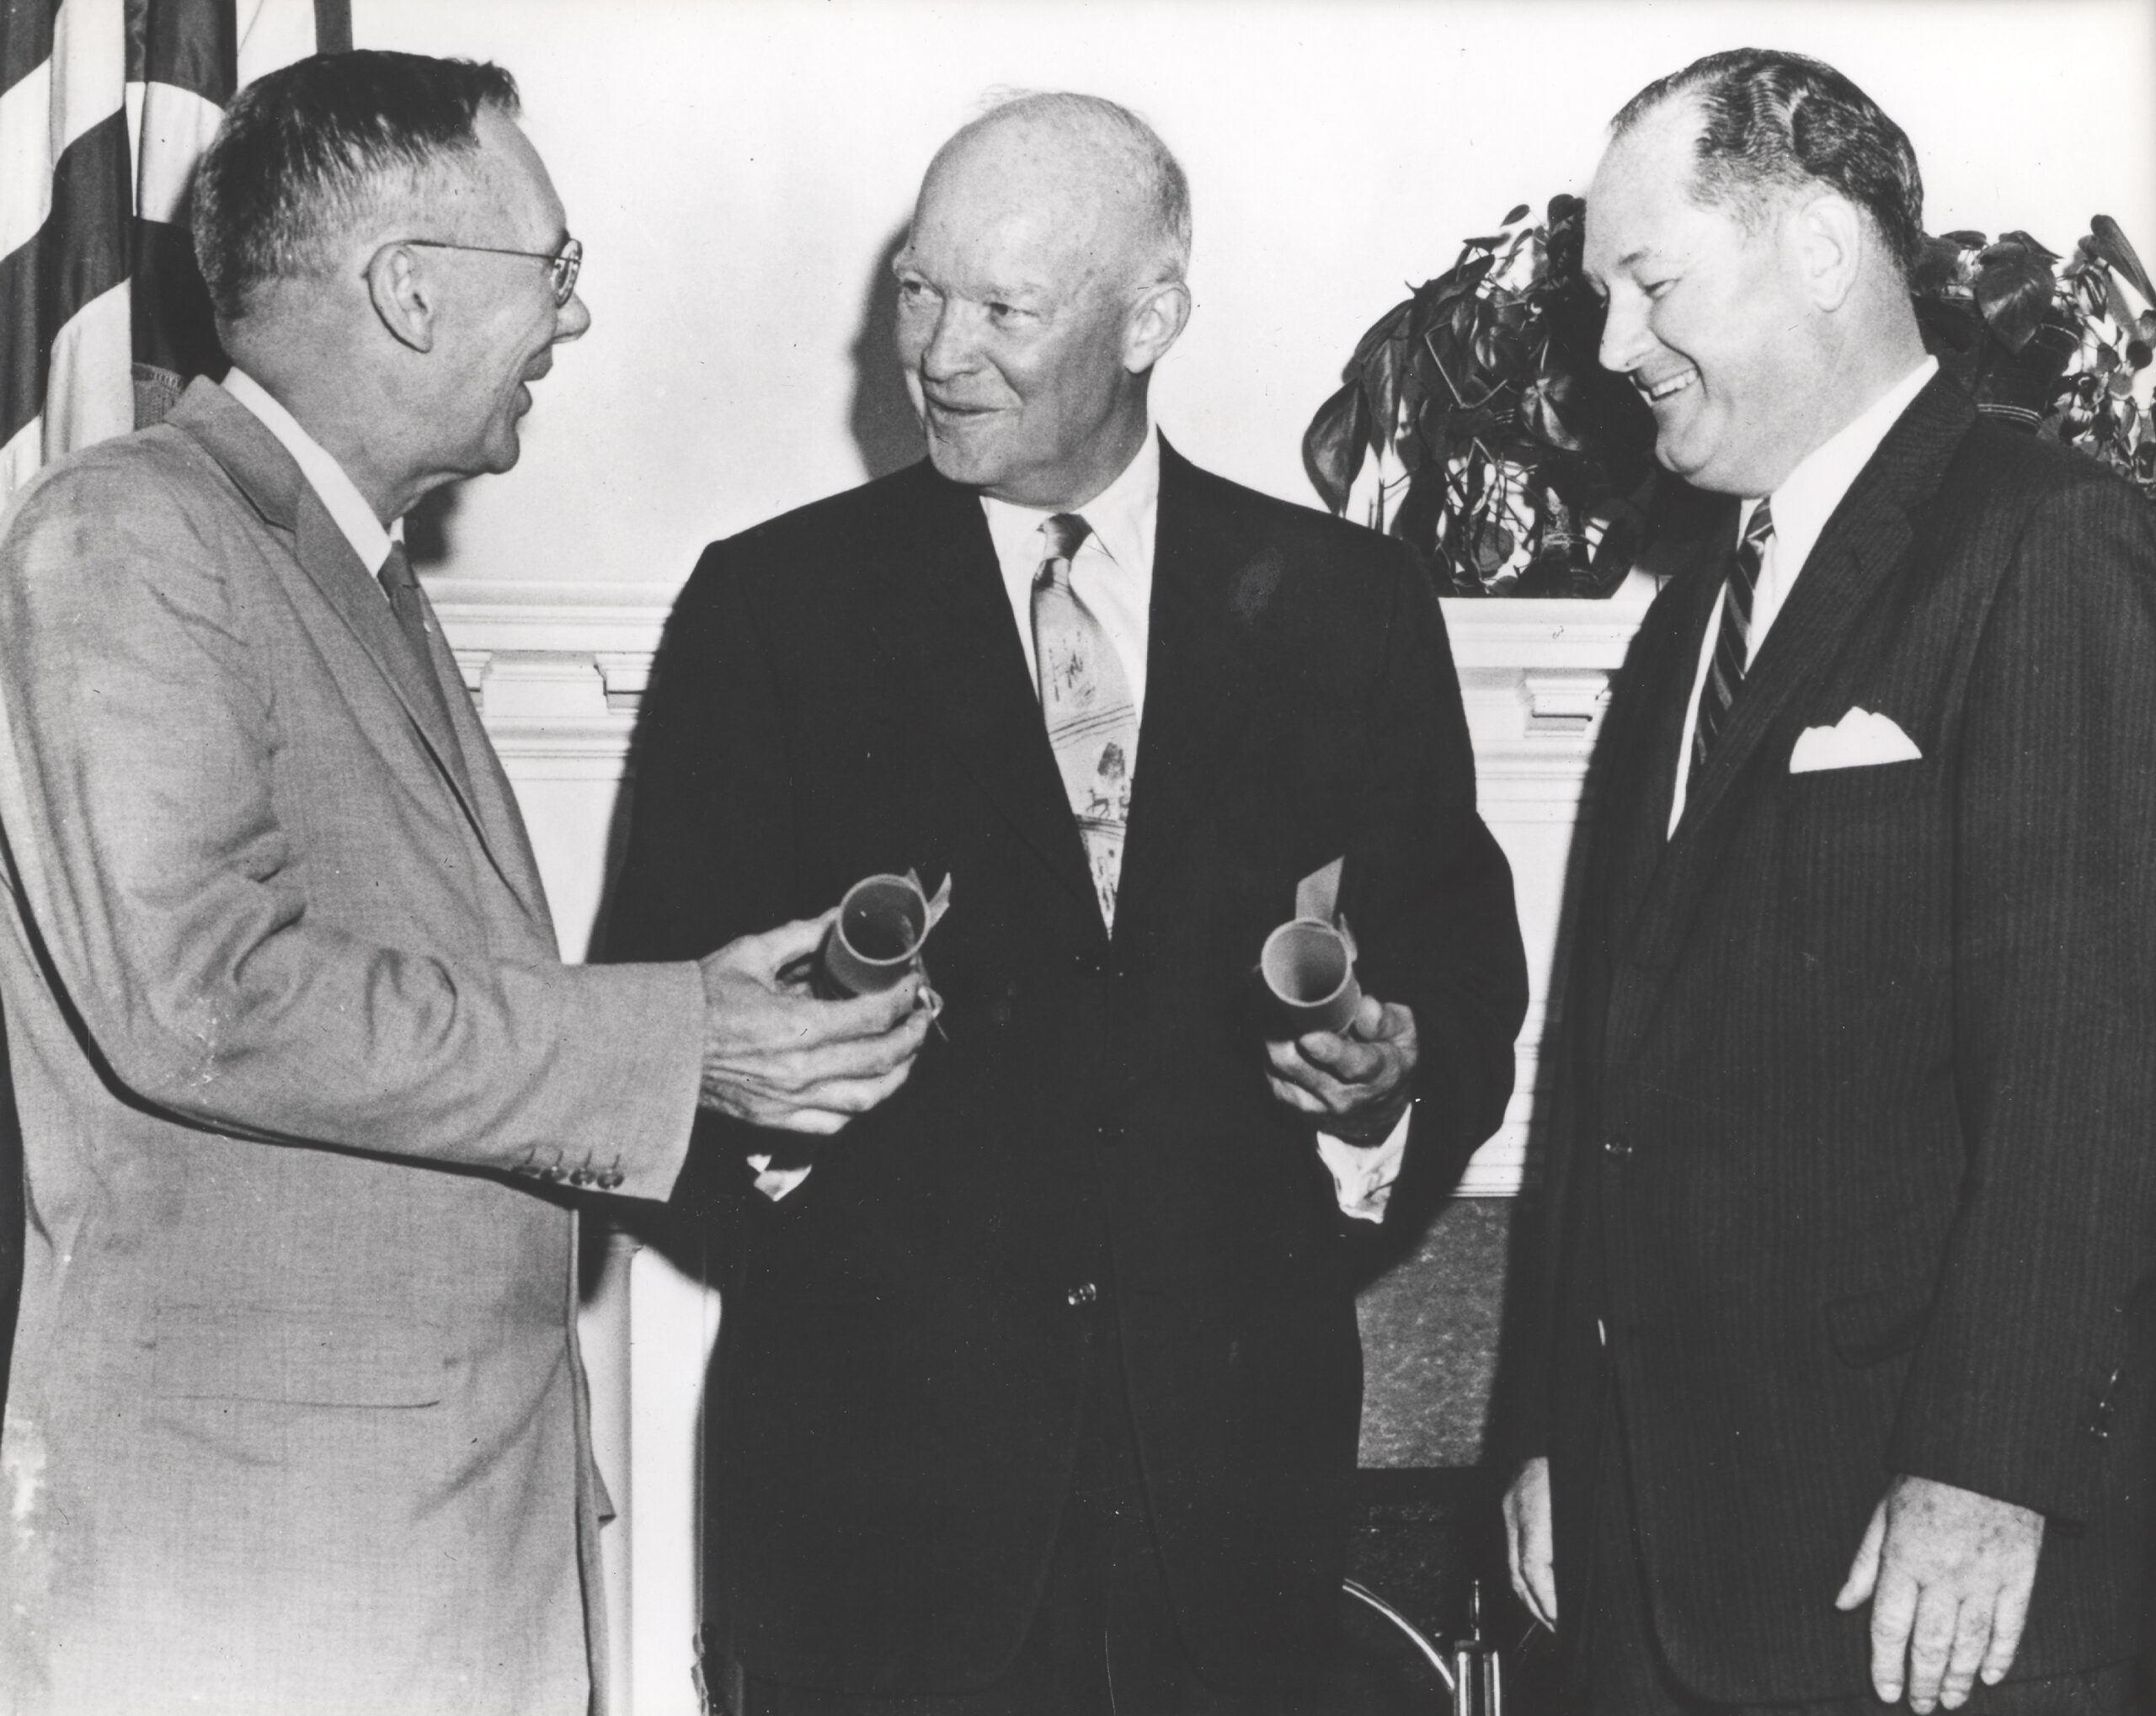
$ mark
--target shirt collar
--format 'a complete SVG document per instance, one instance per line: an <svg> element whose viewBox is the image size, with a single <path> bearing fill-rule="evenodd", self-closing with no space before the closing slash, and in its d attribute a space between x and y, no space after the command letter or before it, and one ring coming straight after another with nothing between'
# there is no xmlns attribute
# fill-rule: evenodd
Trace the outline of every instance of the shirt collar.
<svg viewBox="0 0 2156 1716"><path fill-rule="evenodd" d="M290 412L252 377L234 365L221 383L227 394L256 416L292 457L324 508L370 574L379 574L393 541L402 536L402 520L386 531L371 507L339 464L301 425Z"/></svg>
<svg viewBox="0 0 2156 1716"><path fill-rule="evenodd" d="M1788 578L1803 566L1830 517L1891 429L1938 370L1937 359L1929 355L1871 405L1802 460L1771 495L1775 552L1783 578ZM1740 538L1758 503L1746 504L1739 526Z"/></svg>
<svg viewBox="0 0 2156 1716"><path fill-rule="evenodd" d="M1125 469L1095 498L1077 509L1034 509L983 496L982 503L1000 563L1038 565L1042 550L1038 533L1043 520L1059 512L1074 509L1086 520L1094 541L1119 569L1142 576L1150 576L1155 529L1161 468L1161 445L1157 426L1149 425L1139 449Z"/></svg>

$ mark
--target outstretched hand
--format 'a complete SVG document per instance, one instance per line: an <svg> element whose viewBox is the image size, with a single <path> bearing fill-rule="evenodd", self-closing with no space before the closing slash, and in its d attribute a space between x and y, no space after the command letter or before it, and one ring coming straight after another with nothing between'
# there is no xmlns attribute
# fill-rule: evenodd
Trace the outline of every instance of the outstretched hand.
<svg viewBox="0 0 2156 1716"><path fill-rule="evenodd" d="M814 998L798 973L814 956L836 909L816 919L796 921L731 942L700 962L707 1003L701 1105L760 1127L817 1135L832 1134L894 1093L908 1077L933 1014L921 974L911 973L889 991L830 1002Z"/></svg>
<svg viewBox="0 0 2156 1716"><path fill-rule="evenodd" d="M1321 1132L1362 1147L1380 1143L1389 1136L1412 1100L1418 1048L1414 1015L1408 1007L1380 1002L1366 994L1345 1032L1311 1032L1289 1041L1268 1042L1269 1084L1276 1098L1308 1119Z"/></svg>
<svg viewBox="0 0 2156 1716"><path fill-rule="evenodd" d="M1910 1708L1922 1716L1939 1705L1955 1709L1966 1701L1977 1678L1995 1686L2009 1671L2018 1650L2036 1571L2046 1521L2036 1511L1931 1479L1897 1477L1875 1511L1836 1604L1845 1612L1871 1601L1872 1680L1879 1697L1891 1704L1900 1700L1906 1687Z"/></svg>

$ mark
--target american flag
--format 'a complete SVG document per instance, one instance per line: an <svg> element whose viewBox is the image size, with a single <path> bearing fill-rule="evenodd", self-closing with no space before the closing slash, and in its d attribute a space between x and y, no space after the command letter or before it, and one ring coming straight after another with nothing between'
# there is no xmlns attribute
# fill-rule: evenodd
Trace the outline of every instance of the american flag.
<svg viewBox="0 0 2156 1716"><path fill-rule="evenodd" d="M0 502L60 454L161 418L189 377L224 370L186 223L189 178L232 93L254 76L312 53L350 47L350 0L0 0Z"/></svg>

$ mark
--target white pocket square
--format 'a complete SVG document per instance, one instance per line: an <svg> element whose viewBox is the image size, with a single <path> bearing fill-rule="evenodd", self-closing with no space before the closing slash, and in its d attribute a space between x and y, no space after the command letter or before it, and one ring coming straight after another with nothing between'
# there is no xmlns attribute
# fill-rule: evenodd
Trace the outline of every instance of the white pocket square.
<svg viewBox="0 0 2156 1716"><path fill-rule="evenodd" d="M1794 774L1869 766L1921 759L1921 750L1891 717L1853 706L1836 726L1808 727L1801 733L1790 758L1789 772Z"/></svg>

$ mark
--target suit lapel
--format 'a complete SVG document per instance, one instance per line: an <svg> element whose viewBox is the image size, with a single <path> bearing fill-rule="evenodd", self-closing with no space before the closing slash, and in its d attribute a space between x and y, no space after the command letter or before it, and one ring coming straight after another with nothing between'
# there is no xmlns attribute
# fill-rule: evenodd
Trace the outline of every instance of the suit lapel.
<svg viewBox="0 0 2156 1716"><path fill-rule="evenodd" d="M1673 837L1638 920L1643 959L1657 965L1673 961L1716 860L1726 845L1743 788L1757 783L1759 769L1780 766L1782 747L1768 743L1785 709L1832 662L1914 539L1909 514L1930 495L1974 418L1974 408L1958 387L1941 375L1927 385L1887 435L1827 523L1732 706L1729 720Z"/></svg>
<svg viewBox="0 0 2156 1716"><path fill-rule="evenodd" d="M295 562L392 694L503 879L525 908L546 922L543 900L520 823L510 808L484 814L467 759L466 749L492 761L491 754L435 622L434 669L448 664L442 699L469 716L471 732L462 744L421 676L422 669L377 585L285 449L257 418L213 383L198 379L166 420L198 441L228 475L265 522L292 536ZM504 851L503 834L513 835Z"/></svg>
<svg viewBox="0 0 2156 1716"><path fill-rule="evenodd" d="M1176 853L1222 777L1224 754L1247 726L1252 665L1231 610L1242 577L1264 552L1263 545L1245 545L1235 521L1207 505L1195 469L1163 441L1147 651L1146 701L1141 725L1130 822L1118 898L1118 935L1141 922L1152 898L1166 886Z"/></svg>
<svg viewBox="0 0 2156 1716"><path fill-rule="evenodd" d="M1098 922L1086 856L1048 738L980 501L973 493L941 478L925 462L915 469L916 492L908 528L894 543L890 579L902 677L912 685L915 708L934 712L956 759L1030 848Z"/></svg>

